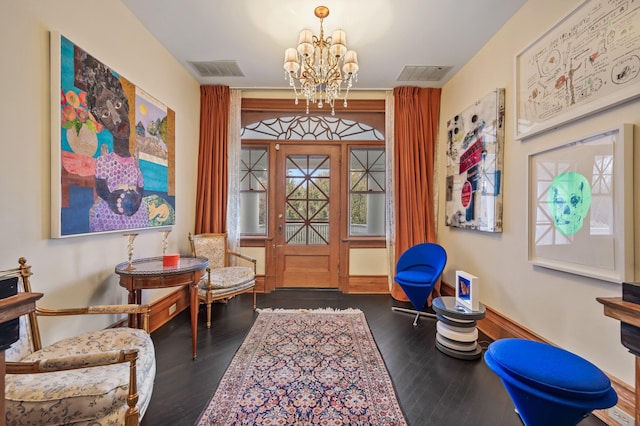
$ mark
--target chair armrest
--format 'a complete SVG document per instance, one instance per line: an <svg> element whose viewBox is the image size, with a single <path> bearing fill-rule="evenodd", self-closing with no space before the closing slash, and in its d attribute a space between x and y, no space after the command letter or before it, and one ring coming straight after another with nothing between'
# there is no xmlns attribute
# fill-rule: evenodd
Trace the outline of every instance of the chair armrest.
<svg viewBox="0 0 640 426"><path fill-rule="evenodd" d="M78 308L52 309L48 308L37 307L36 311L38 315L49 316L71 315L92 314L116 314L120 313L125 314L144 314L150 312L150 307L147 305L128 304L124 305L100 305Z"/></svg>
<svg viewBox="0 0 640 426"><path fill-rule="evenodd" d="M255 275L257 261L255 258L232 251L227 251L227 254L230 255L234 256L252 263L253 265L254 273Z"/></svg>
<svg viewBox="0 0 640 426"><path fill-rule="evenodd" d="M150 312L150 305L124 304L126 305L100 305L78 308L53 309L37 307L35 313L38 316L61 316L76 315L99 314L143 314L143 329L148 332L148 328Z"/></svg>
<svg viewBox="0 0 640 426"><path fill-rule="evenodd" d="M206 267L205 271L206 275L207 291L211 291L212 290L211 279L211 269L210 267Z"/></svg>
<svg viewBox="0 0 640 426"><path fill-rule="evenodd" d="M52 372L109 365L127 362L134 362L134 366L137 359L138 353L138 349L129 349L125 350L113 351L93 354L46 359L30 362L6 362L6 374L26 374Z"/></svg>

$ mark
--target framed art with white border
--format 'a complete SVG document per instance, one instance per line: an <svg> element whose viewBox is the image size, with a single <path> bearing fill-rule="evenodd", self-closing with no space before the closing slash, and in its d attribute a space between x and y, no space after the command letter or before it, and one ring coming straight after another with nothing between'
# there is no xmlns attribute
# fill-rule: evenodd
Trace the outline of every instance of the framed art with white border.
<svg viewBox="0 0 640 426"><path fill-rule="evenodd" d="M479 278L462 270L456 270L456 278L455 291L456 303L470 310L475 311L479 310Z"/></svg>
<svg viewBox="0 0 640 426"><path fill-rule="evenodd" d="M625 3L602 0L586 0L517 55L515 59L516 110L515 139L526 138L631 99L640 95L640 8Z"/></svg>
<svg viewBox="0 0 640 426"><path fill-rule="evenodd" d="M572 141L556 147L530 154L528 161L528 245L529 261L535 265L617 283L634 280L633 255L633 124L623 124L618 127Z"/></svg>

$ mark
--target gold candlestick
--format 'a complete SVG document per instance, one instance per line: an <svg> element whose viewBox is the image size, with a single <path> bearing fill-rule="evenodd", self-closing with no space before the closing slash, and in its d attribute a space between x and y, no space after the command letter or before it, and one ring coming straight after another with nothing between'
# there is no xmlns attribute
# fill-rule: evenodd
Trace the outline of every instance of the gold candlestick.
<svg viewBox="0 0 640 426"><path fill-rule="evenodd" d="M133 243L134 240L138 234L136 233L130 233L126 234L122 234L126 237L127 237L128 245L128 268L129 270L134 269L132 265L133 252L134 248Z"/></svg>

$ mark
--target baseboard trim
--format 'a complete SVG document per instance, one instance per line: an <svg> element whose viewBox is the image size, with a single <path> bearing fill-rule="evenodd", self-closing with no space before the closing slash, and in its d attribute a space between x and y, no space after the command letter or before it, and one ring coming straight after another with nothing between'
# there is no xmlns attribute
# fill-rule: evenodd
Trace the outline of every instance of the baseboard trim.
<svg viewBox="0 0 640 426"><path fill-rule="evenodd" d="M344 293L353 294L389 294L389 287L388 278L386 275L382 276L365 276L351 275L347 277L347 285Z"/></svg>
<svg viewBox="0 0 640 426"><path fill-rule="evenodd" d="M550 343L540 336L523 326L508 318L492 308L485 305L486 311L485 319L478 321L477 328L493 340L510 337L527 339L546 343ZM613 376L605 372L611 381L613 387L617 392L619 400L617 406L626 413L635 418L635 389ZM607 410L597 410L592 413L608 425L619 425L608 415ZM441 290L442 295L451 296L455 296L455 290L453 286L443 283Z"/></svg>

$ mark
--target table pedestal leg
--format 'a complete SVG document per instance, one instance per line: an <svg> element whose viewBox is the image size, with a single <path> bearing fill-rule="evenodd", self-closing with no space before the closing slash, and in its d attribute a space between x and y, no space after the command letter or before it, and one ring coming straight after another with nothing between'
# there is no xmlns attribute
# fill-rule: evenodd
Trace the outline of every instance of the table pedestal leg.
<svg viewBox="0 0 640 426"><path fill-rule="evenodd" d="M197 356L196 352L197 340L197 319L199 303L198 302L198 291L197 282L190 284L190 303L191 315L192 337L192 356L194 360Z"/></svg>

